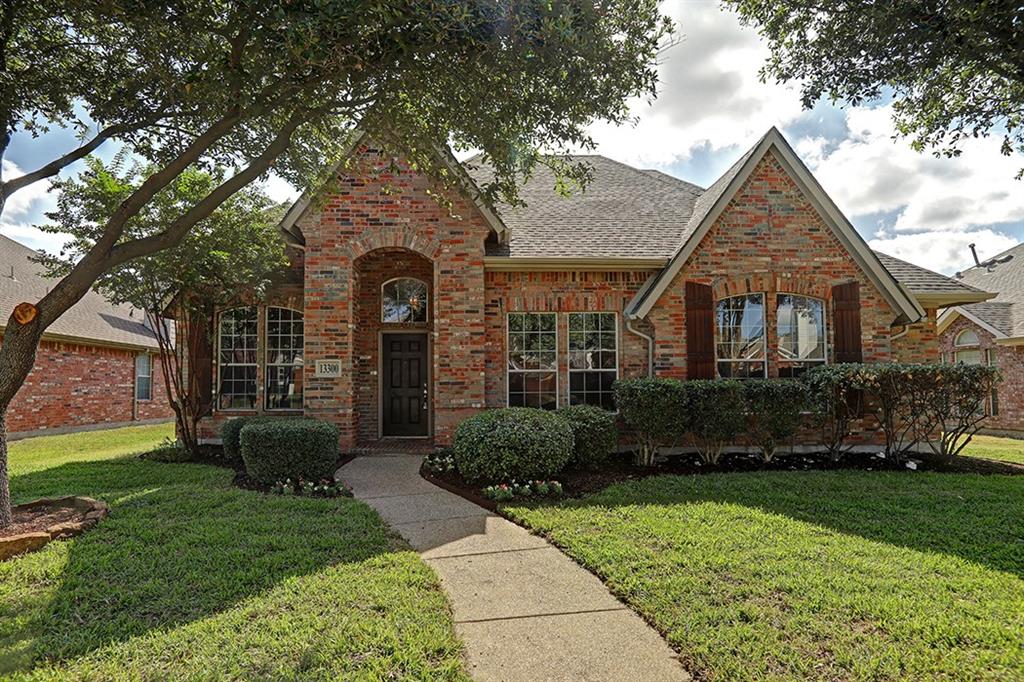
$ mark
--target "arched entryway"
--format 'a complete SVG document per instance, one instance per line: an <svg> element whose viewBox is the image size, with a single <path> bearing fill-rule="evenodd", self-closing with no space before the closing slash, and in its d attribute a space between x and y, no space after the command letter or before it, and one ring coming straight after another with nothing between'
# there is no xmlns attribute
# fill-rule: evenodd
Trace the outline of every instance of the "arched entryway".
<svg viewBox="0 0 1024 682"><path fill-rule="evenodd" d="M354 380L357 439L360 444L369 444L384 438L405 438L428 439L432 436L432 336L435 304L433 262L408 248L388 247L373 250L359 257L354 264L355 283Z"/></svg>

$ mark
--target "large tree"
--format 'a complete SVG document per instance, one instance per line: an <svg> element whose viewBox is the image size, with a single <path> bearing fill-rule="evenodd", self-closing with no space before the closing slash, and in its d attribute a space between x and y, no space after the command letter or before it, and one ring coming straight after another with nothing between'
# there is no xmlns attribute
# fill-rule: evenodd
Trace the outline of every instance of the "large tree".
<svg viewBox="0 0 1024 682"><path fill-rule="evenodd" d="M818 0L723 0L724 4L737 9L745 22L757 26L768 42L772 53L762 73L781 82L795 81L800 84L804 106L811 107L823 96L854 104L891 94L897 131L911 138L915 149L934 148L938 154L957 155L965 138L993 134L1003 136L1002 153L1024 152L1024 7L1019 0L886 0L822 2Z"/></svg>
<svg viewBox="0 0 1024 682"><path fill-rule="evenodd" d="M205 0L0 0L0 156L6 149L12 131L48 125L81 125L84 146L29 174L29 181L52 175L111 138L156 169L97 226L95 242L42 300L17 307L8 323L0 352L0 528L10 523L3 414L32 367L38 342L46 328L84 295L102 273L179 243L193 226L211 215L221 203L271 169L299 186L307 186L337 156L355 126L371 131L377 140L450 188L456 184L437 153L438 142L482 149L495 167L495 178L482 189L485 202L498 195L515 202L515 177L539 161L536 148L590 145L586 127L595 119L625 122L628 98L655 94L657 55L671 29L656 0L475 0ZM125 231L130 221L186 170L212 164L234 170L159 232L135 238ZM9 195L25 184L5 179L0 194Z"/></svg>
<svg viewBox="0 0 1024 682"><path fill-rule="evenodd" d="M198 421L208 410L200 384L202 372L196 370L210 359L205 353L213 346L209 323L217 307L261 302L272 284L286 277L289 263L278 224L285 208L274 204L258 186L249 186L230 197L208 217L195 225L181 242L170 248L126 262L100 275L94 286L114 304L127 304L142 311L160 346L158 359L166 397L175 414L178 440L194 456L198 456ZM109 165L94 157L86 157L86 170L77 177L54 183L60 191L57 210L46 215L53 221L40 227L46 231L71 236L61 255L44 257L51 275L62 276L95 244L100 224L156 169L126 164L119 158ZM128 222L125 233L133 240L157 233L210 191L224 176L190 168L154 197L148 206Z"/></svg>

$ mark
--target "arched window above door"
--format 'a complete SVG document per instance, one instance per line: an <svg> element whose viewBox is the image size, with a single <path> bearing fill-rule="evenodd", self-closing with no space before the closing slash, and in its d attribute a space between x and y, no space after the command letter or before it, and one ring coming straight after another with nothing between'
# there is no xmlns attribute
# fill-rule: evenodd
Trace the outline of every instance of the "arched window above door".
<svg viewBox="0 0 1024 682"><path fill-rule="evenodd" d="M386 281L382 286L381 311L381 322L386 323L405 323L426 322L428 318L428 288L426 283L418 279L412 278L397 278Z"/></svg>

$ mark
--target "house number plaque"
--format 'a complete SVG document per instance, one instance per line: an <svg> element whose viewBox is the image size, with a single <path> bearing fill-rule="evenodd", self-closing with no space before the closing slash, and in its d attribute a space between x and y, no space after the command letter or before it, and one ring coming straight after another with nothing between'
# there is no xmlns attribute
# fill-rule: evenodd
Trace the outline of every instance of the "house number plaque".
<svg viewBox="0 0 1024 682"><path fill-rule="evenodd" d="M315 377L322 378L341 377L341 364L340 360L329 360L317 360L315 367Z"/></svg>

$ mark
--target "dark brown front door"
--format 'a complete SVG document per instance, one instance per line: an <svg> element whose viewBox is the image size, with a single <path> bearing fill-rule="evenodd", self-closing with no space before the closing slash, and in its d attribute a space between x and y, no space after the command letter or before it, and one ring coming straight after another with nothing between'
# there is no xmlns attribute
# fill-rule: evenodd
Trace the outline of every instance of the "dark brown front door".
<svg viewBox="0 0 1024 682"><path fill-rule="evenodd" d="M383 435L388 437L428 436L428 409L427 342L426 333L413 334L384 334L382 338L382 377Z"/></svg>

